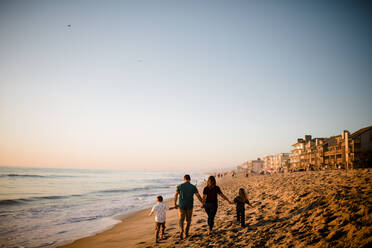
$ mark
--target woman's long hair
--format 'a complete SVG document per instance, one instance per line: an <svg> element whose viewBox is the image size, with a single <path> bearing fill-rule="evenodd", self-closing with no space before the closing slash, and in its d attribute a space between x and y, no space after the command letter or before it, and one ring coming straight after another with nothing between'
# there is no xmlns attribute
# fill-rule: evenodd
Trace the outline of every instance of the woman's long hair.
<svg viewBox="0 0 372 248"><path fill-rule="evenodd" d="M214 176L209 176L207 183L207 187L210 188L212 188L216 186L216 181Z"/></svg>
<svg viewBox="0 0 372 248"><path fill-rule="evenodd" d="M239 191L239 196L242 200L246 201L247 199L246 193L244 189L245 188L240 188Z"/></svg>

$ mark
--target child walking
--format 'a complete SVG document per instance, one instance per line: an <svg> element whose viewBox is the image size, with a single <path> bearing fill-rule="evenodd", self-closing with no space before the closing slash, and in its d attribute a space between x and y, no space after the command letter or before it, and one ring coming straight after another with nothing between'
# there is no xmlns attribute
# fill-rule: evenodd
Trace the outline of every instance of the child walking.
<svg viewBox="0 0 372 248"><path fill-rule="evenodd" d="M159 234L161 228L161 236L160 240L164 238L165 225L166 217L166 211L169 210L177 208L175 207L170 207L167 205L163 203L163 197L161 196L157 196L157 203L153 206L151 212L150 210L149 216L152 216L154 212L155 214L155 242L158 243L159 243Z"/></svg>
<svg viewBox="0 0 372 248"><path fill-rule="evenodd" d="M251 207L253 207L248 200L245 192L244 188L240 188L239 190L239 194L236 198L235 196L234 203L236 204L237 220L239 222L240 222L242 227L245 227L245 208L244 204L248 204Z"/></svg>

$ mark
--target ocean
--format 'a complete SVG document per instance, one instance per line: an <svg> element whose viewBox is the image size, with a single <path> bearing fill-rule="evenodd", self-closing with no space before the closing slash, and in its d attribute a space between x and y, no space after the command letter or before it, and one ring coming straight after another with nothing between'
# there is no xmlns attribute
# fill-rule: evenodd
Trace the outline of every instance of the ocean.
<svg viewBox="0 0 372 248"><path fill-rule="evenodd" d="M28 168L0 167L0 247L25 247L29 248L40 247L52 247L103 231L120 222L120 216L149 207L154 204L157 195L161 195L166 199L173 197L177 184L183 182L183 173L175 172L131 171L121 171L77 169ZM202 173L190 173L193 184L201 183L207 176Z"/></svg>

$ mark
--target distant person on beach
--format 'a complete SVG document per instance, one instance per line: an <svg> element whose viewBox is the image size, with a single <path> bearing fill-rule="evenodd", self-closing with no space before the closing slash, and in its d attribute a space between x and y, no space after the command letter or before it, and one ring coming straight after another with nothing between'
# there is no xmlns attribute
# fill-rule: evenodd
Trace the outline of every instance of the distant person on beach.
<svg viewBox="0 0 372 248"><path fill-rule="evenodd" d="M161 228L161 235L160 239L163 239L164 237L165 227L166 215L166 211L169 210L174 209L177 207L170 207L167 205L163 203L163 197L161 196L157 196L157 203L153 206L151 212L150 210L149 216L152 216L155 212L155 242L158 243L159 243L159 233Z"/></svg>
<svg viewBox="0 0 372 248"><path fill-rule="evenodd" d="M184 232L187 238L189 235L189 231L191 223L193 208L193 203L194 203L193 199L194 193L198 198L199 200L202 204L202 199L197 189L194 185L190 183L191 178L189 175L185 175L184 178L184 183L181 184L177 186L177 188L174 199L174 205L176 208L179 207L179 217L180 235L180 239L183 239L183 236ZM186 229L184 229L184 222L186 218ZM179 195L179 205L177 205L177 201Z"/></svg>
<svg viewBox="0 0 372 248"><path fill-rule="evenodd" d="M247 204L251 207L253 207L248 200L244 188L240 188L239 191L239 193L237 197L235 197L234 202L236 205L236 207L237 221L240 222L242 227L245 227L245 204Z"/></svg>
<svg viewBox="0 0 372 248"><path fill-rule="evenodd" d="M218 202L217 195L219 195L224 199L231 204L233 204L222 192L220 188L216 185L216 180L214 176L210 176L208 179L207 184L203 191L203 206L208 216L208 221L209 229L208 234L211 234L214 224L214 220L217 210L218 206Z"/></svg>

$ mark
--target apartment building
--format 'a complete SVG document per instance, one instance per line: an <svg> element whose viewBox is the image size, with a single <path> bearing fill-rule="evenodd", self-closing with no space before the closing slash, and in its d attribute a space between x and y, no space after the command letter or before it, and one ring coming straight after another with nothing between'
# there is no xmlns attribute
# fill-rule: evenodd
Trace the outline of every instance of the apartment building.
<svg viewBox="0 0 372 248"><path fill-rule="evenodd" d="M372 167L372 126L361 129L351 135L350 135L349 131L345 130L339 135L326 138L312 138L311 135L305 135L304 139L300 138L293 146L292 154L290 157L290 170L324 169L349 168Z"/></svg>
<svg viewBox="0 0 372 248"><path fill-rule="evenodd" d="M372 167L372 126L370 126L361 129L354 133L350 135L350 166L354 168L359 168Z"/></svg>
<svg viewBox="0 0 372 248"><path fill-rule="evenodd" d="M245 162L237 167L238 171L243 172L250 173L254 173L258 174L262 172L264 169L264 161L259 158L256 159L258 160L250 160Z"/></svg>
<svg viewBox="0 0 372 248"><path fill-rule="evenodd" d="M264 162L264 169L265 171L274 172L278 172L282 169L280 168L287 168L289 164L289 160L290 154L288 153L281 153L274 155L270 155L266 156L263 158Z"/></svg>
<svg viewBox="0 0 372 248"><path fill-rule="evenodd" d="M263 158L264 163L263 168L266 172L267 171L273 170L274 164L274 156L272 155L268 155L264 157Z"/></svg>

